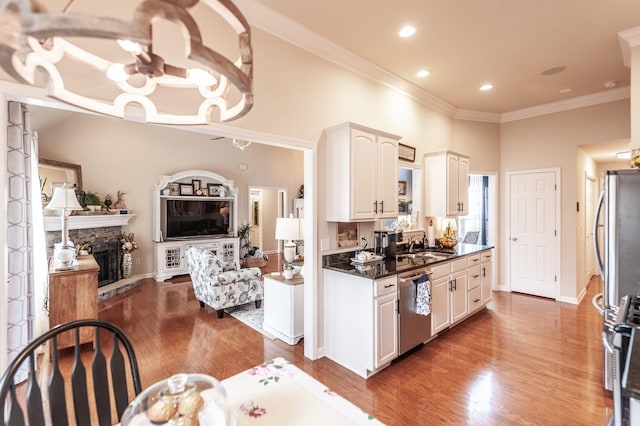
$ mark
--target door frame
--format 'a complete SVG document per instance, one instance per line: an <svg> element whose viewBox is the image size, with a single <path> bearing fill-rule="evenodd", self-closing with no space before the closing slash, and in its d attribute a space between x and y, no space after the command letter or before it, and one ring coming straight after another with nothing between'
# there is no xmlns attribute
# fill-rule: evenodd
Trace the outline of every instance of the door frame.
<svg viewBox="0 0 640 426"><path fill-rule="evenodd" d="M583 258L584 270L581 272L584 280L588 274L591 274L591 278L598 273L595 263L595 253L593 244L593 240L595 237L595 233L592 237L592 244L589 248L587 245L587 233L593 230L594 221L594 217L588 217L587 214L590 211L595 212L598 196L599 195L597 178L585 171L584 204L584 239L582 242L584 253L584 260ZM592 204L591 209L588 205L587 194L587 187L589 184L593 184L593 188L591 200ZM587 267L588 263L587 260L590 253L594 258L594 265L593 269L589 271ZM590 281L590 277L584 284L585 291Z"/></svg>
<svg viewBox="0 0 640 426"><path fill-rule="evenodd" d="M252 211L251 192L255 190L261 192L260 203L262 203L262 191L265 190L277 191L277 214L276 218L281 217L288 217L288 189L284 187L249 185L248 186L248 191L249 195L248 200L248 206L249 218L251 218ZM283 241L277 241L277 253L279 254L283 252ZM259 240L262 248L264 245L263 227L260 227L260 231ZM263 216L263 211L261 204L259 207L259 219L260 223L264 223ZM273 251L268 252L264 252L272 255Z"/></svg>
<svg viewBox="0 0 640 426"><path fill-rule="evenodd" d="M562 232L561 227L561 169L557 166L556 168L530 169L506 172L505 174L506 178L505 208L506 220L507 225L503 239L505 246L505 257L506 283L501 286L503 290L512 292L511 277L511 250L509 250L511 239L510 233L511 229L511 177L516 175L546 173L552 172L555 176L555 210L556 236L554 244L556 252L556 261L554 267L554 274L556 278L555 294L554 298L557 302L561 297L562 280L561 269L562 262L561 241Z"/></svg>

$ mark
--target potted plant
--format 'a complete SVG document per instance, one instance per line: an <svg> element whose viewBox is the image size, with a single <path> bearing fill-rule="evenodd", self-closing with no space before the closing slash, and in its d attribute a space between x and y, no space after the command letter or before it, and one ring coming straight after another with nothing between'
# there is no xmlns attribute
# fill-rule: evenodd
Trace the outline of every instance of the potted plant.
<svg viewBox="0 0 640 426"><path fill-rule="evenodd" d="M99 197L96 193L88 191L85 195L85 200L86 204L90 211L91 210L100 210L101 202Z"/></svg>
<svg viewBox="0 0 640 426"><path fill-rule="evenodd" d="M249 223L245 223L238 228L238 232L239 244L240 251L239 256L241 259L247 256L250 252L252 248L250 235L251 233L251 227Z"/></svg>
<svg viewBox="0 0 640 426"><path fill-rule="evenodd" d="M294 266L290 263L286 262L288 263L285 263L283 272L285 279L292 279L294 275Z"/></svg>

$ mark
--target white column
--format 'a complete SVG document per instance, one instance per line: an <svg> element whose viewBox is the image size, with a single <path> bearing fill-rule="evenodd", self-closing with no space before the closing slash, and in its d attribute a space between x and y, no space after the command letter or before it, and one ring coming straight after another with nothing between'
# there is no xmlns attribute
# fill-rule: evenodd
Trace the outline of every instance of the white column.
<svg viewBox="0 0 640 426"><path fill-rule="evenodd" d="M618 33L624 64L631 69L630 107L631 117L630 131L631 135L630 149L640 149L640 120L634 120L634 117L640 116L640 26Z"/></svg>

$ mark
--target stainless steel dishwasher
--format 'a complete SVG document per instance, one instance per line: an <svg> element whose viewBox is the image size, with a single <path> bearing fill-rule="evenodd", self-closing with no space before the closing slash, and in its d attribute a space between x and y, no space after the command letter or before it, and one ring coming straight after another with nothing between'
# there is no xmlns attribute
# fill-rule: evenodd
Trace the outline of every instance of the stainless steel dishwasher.
<svg viewBox="0 0 640 426"><path fill-rule="evenodd" d="M418 281L426 274L428 278L432 271L428 267L424 267L403 273L398 276L398 305L398 334L399 338L398 347L398 355L401 355L421 344L431 340L431 314L425 315L416 313L416 305L417 285Z"/></svg>

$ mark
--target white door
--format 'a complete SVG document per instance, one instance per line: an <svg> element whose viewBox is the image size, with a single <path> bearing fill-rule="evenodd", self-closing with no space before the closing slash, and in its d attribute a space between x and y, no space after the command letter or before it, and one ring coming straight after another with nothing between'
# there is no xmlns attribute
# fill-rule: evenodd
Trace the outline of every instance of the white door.
<svg viewBox="0 0 640 426"><path fill-rule="evenodd" d="M556 232L557 228L556 219L556 172L551 171L516 174L510 175L510 262L511 290L544 297L555 298L557 293L556 288Z"/></svg>
<svg viewBox="0 0 640 426"><path fill-rule="evenodd" d="M595 262L594 243L593 239L594 235L594 225L595 207L597 200L596 179L586 175L585 184L585 243L584 247L585 257L585 282L588 283L591 278L596 272Z"/></svg>

